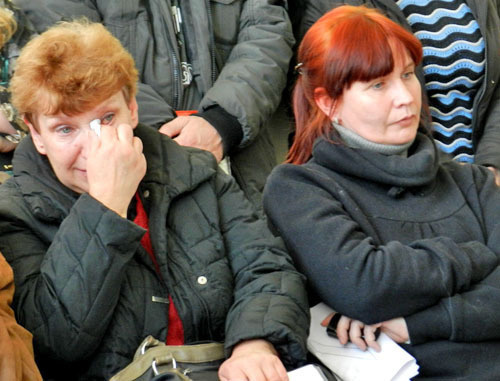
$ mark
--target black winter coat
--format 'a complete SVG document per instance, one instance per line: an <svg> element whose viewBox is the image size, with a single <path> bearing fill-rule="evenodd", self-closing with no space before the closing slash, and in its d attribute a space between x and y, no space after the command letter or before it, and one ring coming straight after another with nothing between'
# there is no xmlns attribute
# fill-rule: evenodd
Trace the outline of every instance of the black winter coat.
<svg viewBox="0 0 500 381"><path fill-rule="evenodd" d="M332 143L325 139L318 139L313 149L313 158L304 165L283 165L276 168L271 175L264 194L264 207L270 219L284 239L298 267L308 277L312 291L336 311L369 324L404 316L412 343L404 347L415 356L420 366L420 378L428 380L500 380L500 364L500 193L489 170L481 167L450 162L439 165L436 148L431 139L419 133L407 157L385 155Z"/></svg>
<svg viewBox="0 0 500 381"><path fill-rule="evenodd" d="M308 312L303 276L296 272L280 240L271 235L264 221L256 218L252 208L232 179L220 172L211 154L193 149L185 149L151 128L140 126L134 132L142 140L148 165L147 173L138 190L148 213L152 245L160 268L161 279L156 273L152 262L139 242L145 231L131 221L120 217L87 194L77 194L64 187L56 178L46 158L38 154L29 137L18 147L14 159L15 175L0 187L0 249L14 269L16 285L14 305L19 322L33 333L36 356L46 379L106 379L126 365L145 336L152 335L164 341L168 326L167 318L168 304L161 303L171 294L183 324L186 343L205 341L224 341L228 355L235 343L252 338L265 338L275 345L285 365L291 367L302 364L305 358L305 342L308 326Z"/></svg>

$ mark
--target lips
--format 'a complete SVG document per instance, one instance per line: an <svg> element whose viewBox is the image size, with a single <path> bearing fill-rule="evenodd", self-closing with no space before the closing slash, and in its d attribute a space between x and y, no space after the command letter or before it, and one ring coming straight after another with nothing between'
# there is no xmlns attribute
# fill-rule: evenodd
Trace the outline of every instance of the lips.
<svg viewBox="0 0 500 381"><path fill-rule="evenodd" d="M415 119L415 115L411 114L413 115L409 115L401 119L394 123L396 124L405 125L413 123Z"/></svg>

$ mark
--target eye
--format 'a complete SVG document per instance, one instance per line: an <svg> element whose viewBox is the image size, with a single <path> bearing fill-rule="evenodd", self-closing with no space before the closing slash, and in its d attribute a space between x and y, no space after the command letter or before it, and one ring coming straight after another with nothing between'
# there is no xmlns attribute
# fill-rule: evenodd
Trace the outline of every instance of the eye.
<svg viewBox="0 0 500 381"><path fill-rule="evenodd" d="M56 133L63 135L67 135L71 133L73 130L73 128L67 125L63 125L59 126L55 129Z"/></svg>
<svg viewBox="0 0 500 381"><path fill-rule="evenodd" d="M409 79L413 77L414 73L414 71L410 71L403 73L402 78L405 79Z"/></svg>
<svg viewBox="0 0 500 381"><path fill-rule="evenodd" d="M101 119L101 123L104 124L109 124L113 121L115 114L113 113L111 113L106 115Z"/></svg>
<svg viewBox="0 0 500 381"><path fill-rule="evenodd" d="M385 83L382 81L377 82L373 83L371 87L376 90L382 89Z"/></svg>

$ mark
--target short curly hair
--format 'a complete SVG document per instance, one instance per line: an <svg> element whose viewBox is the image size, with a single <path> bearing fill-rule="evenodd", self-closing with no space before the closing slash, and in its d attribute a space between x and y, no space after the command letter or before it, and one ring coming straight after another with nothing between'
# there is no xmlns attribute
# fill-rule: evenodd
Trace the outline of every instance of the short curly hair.
<svg viewBox="0 0 500 381"><path fill-rule="evenodd" d="M115 37L101 23L92 23L84 18L72 21L59 23L33 39L23 48L16 64L15 71L10 83L11 101L20 113L31 119L32 114L54 115L62 112L67 115L75 115L89 110L119 91L123 90L127 103L136 95L138 74L132 57Z"/></svg>

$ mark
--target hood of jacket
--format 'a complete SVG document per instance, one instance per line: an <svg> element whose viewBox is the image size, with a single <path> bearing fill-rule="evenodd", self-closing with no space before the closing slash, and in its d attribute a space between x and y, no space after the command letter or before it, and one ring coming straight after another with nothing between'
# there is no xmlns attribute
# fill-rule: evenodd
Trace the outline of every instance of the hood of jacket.
<svg viewBox="0 0 500 381"><path fill-rule="evenodd" d="M333 144L328 138L319 138L315 143L313 149L313 160L320 165L328 168L337 173L392 187L404 188L419 187L427 185L435 179L439 164L439 155L433 141L427 136L422 133L418 133L414 143L409 149L407 157L396 155L386 155L363 149L351 148L342 144Z"/></svg>
<svg viewBox="0 0 500 381"><path fill-rule="evenodd" d="M164 185L170 199L184 192L194 189L202 182L215 175L216 171L216 160L210 153L192 148L181 147L171 139L152 128L143 125L139 125L134 131L134 135L140 138L143 144L147 165L147 172L141 183L155 183ZM36 149L30 135L19 144L16 150L13 161L14 171L14 178L34 215L38 218L49 221L60 221L64 219L80 194L62 185L56 176L46 156L40 155ZM206 165L210 162L214 165Z"/></svg>

